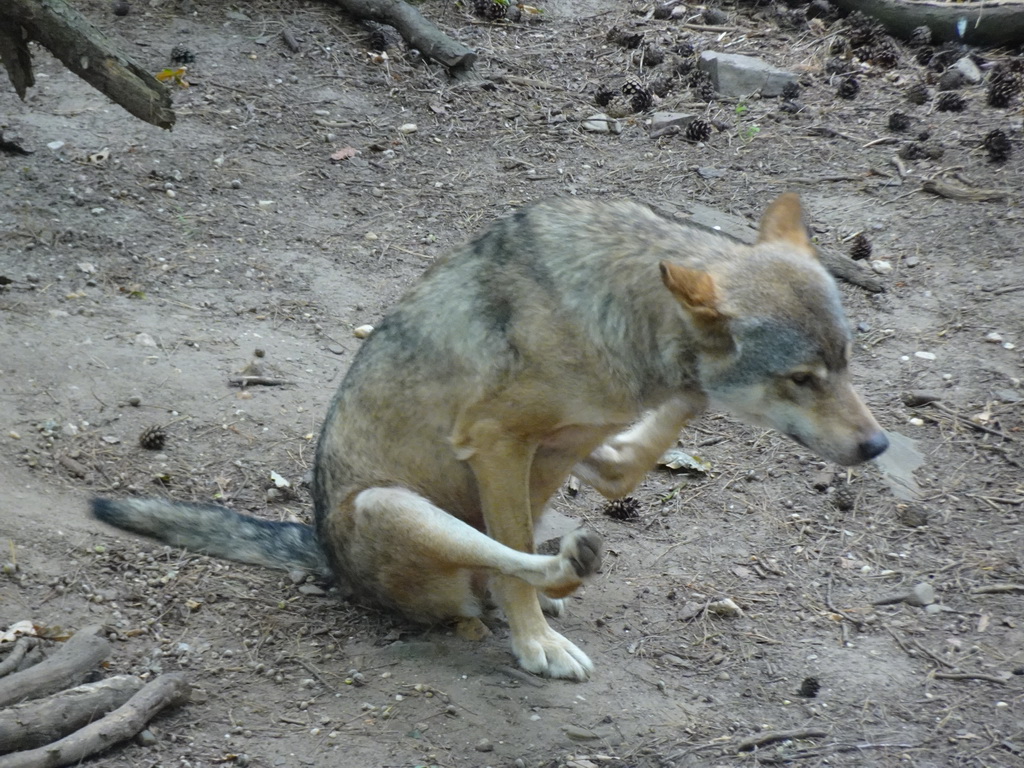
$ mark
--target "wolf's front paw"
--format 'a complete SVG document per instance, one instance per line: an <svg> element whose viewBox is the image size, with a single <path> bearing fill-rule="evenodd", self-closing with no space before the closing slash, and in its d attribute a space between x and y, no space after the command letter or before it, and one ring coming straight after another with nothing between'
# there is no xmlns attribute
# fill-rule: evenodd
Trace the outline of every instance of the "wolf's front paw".
<svg viewBox="0 0 1024 768"><path fill-rule="evenodd" d="M522 667L529 672L547 677L584 681L588 679L593 670L593 664L584 652L571 642L550 628L546 628L542 635L521 639L514 638L512 643L513 651Z"/></svg>
<svg viewBox="0 0 1024 768"><path fill-rule="evenodd" d="M567 558L578 578L584 578L593 574L599 569L601 562L602 539L597 533L580 529L570 533L563 538L560 548L560 557Z"/></svg>

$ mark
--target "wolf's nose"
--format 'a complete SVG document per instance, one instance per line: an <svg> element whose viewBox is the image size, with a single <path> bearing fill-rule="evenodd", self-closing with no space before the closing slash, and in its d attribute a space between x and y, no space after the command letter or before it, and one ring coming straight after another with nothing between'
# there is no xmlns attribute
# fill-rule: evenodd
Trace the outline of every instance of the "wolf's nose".
<svg viewBox="0 0 1024 768"><path fill-rule="evenodd" d="M864 461L872 459L883 453L889 447L889 440L882 431L878 431L868 439L860 443L858 447L861 458Z"/></svg>

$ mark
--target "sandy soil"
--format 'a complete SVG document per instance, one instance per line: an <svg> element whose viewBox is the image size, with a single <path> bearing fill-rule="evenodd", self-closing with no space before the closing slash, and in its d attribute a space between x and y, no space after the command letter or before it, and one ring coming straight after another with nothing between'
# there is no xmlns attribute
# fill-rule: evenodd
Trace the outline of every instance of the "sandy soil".
<svg viewBox="0 0 1024 768"><path fill-rule="evenodd" d="M81 9L155 72L179 43L194 52L173 133L139 123L37 51L38 83L24 103L0 87L5 137L36 151L30 156L0 155L0 415L0 541L18 571L0 575L0 627L26 618L55 633L103 622L116 645L104 674L185 670L197 686L192 702L153 721L154 743L125 743L91 763L106 766L705 766L785 763L803 766L1011 766L1024 764L1024 417L1024 288L1020 96L1004 109L986 104L986 83L963 86L963 112L936 109L937 78L905 45L894 69L843 59L862 87L854 99L836 97L842 76L829 72L839 24L743 4L715 29L701 28L700 10L677 20L649 18L649 2L550 2L533 22L484 23L451 2L421 6L447 31L480 51L481 84L450 84L442 71L393 46L384 64L368 53L366 32L332 8L315 3L135 2L124 18L97 0L81 0ZM682 445L711 464L707 474L655 470L636 494L638 517L620 522L588 490L554 499L556 512L600 530L607 542L606 565L556 625L592 655L598 674L585 685L537 679L514 670L503 623L481 644L406 624L273 572L212 560L123 535L85 517L90 494L166 494L179 499L213 499L270 519L309 519L306 481L321 415L360 342L352 329L378 320L435 257L526 202L552 195L629 196L681 217L705 206L752 221L784 189L800 192L821 246L846 253L858 232L873 243L872 259L889 262L882 293L841 285L856 339L854 376L882 424L922 457L913 498L895 481L910 459L842 472L782 438L709 414L682 435ZM616 25L669 52L678 45L756 55L801 77L797 108L778 99L700 100L682 75L653 109L705 113L715 128L705 143L648 135L648 114L626 115L621 135L583 132L600 85L616 91L628 75L653 83L679 62L674 53L654 69L605 36ZM921 189L929 178L973 189L1009 189L999 201L951 199ZM991 162L981 140L998 127L1015 150L1004 162ZM288 384L239 390L228 379L254 370ZM740 752L745 739L796 728L805 736ZM922 584L935 590L931 606L885 601ZM167 431L163 450L143 450L138 436L155 425ZM930 157L892 160L925 130ZM743 609L740 618L710 614L705 605L728 597ZM922 390L941 396L940 404L909 407L902 396ZM914 106L904 96L914 82L929 82L929 101ZM976 51L985 66L1020 60L1008 52ZM889 131L889 114L907 113L909 132ZM300 41L298 54L281 42L285 28ZM335 163L330 156L348 146L359 154Z"/></svg>

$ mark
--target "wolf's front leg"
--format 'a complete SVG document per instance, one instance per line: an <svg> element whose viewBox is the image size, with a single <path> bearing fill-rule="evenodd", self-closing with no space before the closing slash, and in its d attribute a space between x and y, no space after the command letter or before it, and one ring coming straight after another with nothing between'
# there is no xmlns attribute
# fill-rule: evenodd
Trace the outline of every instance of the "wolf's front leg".
<svg viewBox="0 0 1024 768"><path fill-rule="evenodd" d="M630 493L654 465L659 457L674 444L679 433L689 420L703 409L704 403L692 399L675 398L645 414L639 422L600 446L573 468L573 474L596 489L607 498L620 498Z"/></svg>
<svg viewBox="0 0 1024 768"><path fill-rule="evenodd" d="M550 677L586 680L594 667L584 652L549 626L543 614L537 588L556 599L565 596L575 589L599 565L600 539L592 534L577 532L565 537L559 555L551 560L552 570L528 581L505 571L492 577L492 594L507 618L512 636L512 649L520 665L529 672ZM498 419L482 419L465 425L455 442L471 466L476 477L482 511L488 534L506 547L523 552L533 552L533 522L530 497L530 472L537 445L508 434Z"/></svg>

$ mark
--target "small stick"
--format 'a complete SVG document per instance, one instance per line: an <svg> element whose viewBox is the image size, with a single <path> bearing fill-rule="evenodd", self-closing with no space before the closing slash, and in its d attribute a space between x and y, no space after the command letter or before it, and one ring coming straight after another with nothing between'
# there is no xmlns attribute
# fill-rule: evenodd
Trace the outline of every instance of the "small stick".
<svg viewBox="0 0 1024 768"><path fill-rule="evenodd" d="M740 741L735 748L736 752L748 751L769 744L781 741L794 740L825 737L829 734L827 730L815 728L805 728L792 730L763 732L747 738ZM0 768L4 768L1 763Z"/></svg>
<svg viewBox="0 0 1024 768"><path fill-rule="evenodd" d="M38 642L36 638L32 637L22 636L13 645L13 647L5 660L0 665L0 677L3 677L15 671L23 660L28 651L34 647Z"/></svg>
<svg viewBox="0 0 1024 768"><path fill-rule="evenodd" d="M922 190L949 199L965 201L1001 201L1010 196L1010 191L1003 189L972 189L934 179L928 179L922 182Z"/></svg>
<svg viewBox="0 0 1024 768"><path fill-rule="evenodd" d="M244 388L250 386L260 385L265 386L280 386L289 385L295 383L287 380L271 378L259 376L242 376L227 380L230 386Z"/></svg>
<svg viewBox="0 0 1024 768"><path fill-rule="evenodd" d="M1011 593L1024 593L1024 584L1005 583L1001 584L985 585L971 589L971 594L988 594Z"/></svg>
<svg viewBox="0 0 1024 768"><path fill-rule="evenodd" d="M933 672L933 677L938 679L961 680L981 680L998 684L1004 685L1009 681L1009 676L1004 676L980 673L963 673L941 672Z"/></svg>

